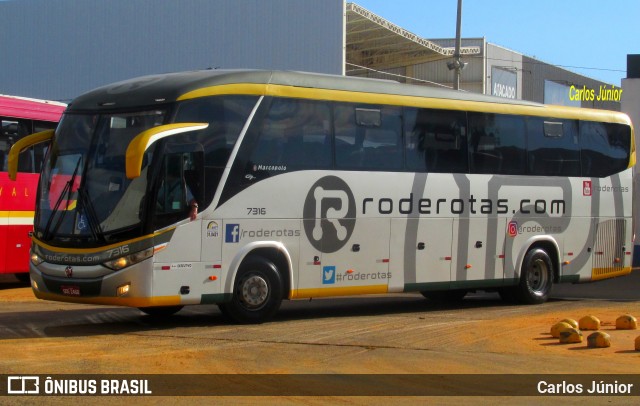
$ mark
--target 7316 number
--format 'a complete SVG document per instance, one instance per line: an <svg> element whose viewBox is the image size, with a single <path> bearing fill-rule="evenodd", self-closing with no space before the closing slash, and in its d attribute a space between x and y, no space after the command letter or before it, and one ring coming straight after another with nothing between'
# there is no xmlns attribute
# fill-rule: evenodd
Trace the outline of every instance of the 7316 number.
<svg viewBox="0 0 640 406"><path fill-rule="evenodd" d="M262 216L266 215L266 208L247 208L248 212L247 214L253 216Z"/></svg>

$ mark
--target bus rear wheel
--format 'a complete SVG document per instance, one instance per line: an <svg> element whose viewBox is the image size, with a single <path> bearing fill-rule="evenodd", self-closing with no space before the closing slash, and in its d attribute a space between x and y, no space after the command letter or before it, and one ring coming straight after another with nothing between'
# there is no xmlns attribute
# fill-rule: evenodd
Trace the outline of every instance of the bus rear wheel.
<svg viewBox="0 0 640 406"><path fill-rule="evenodd" d="M554 267L550 258L546 251L540 248L535 248L528 251L524 259L521 270L520 284L514 287L513 294L518 301L525 304L538 304L546 302L550 294L553 284Z"/></svg>
<svg viewBox="0 0 640 406"><path fill-rule="evenodd" d="M275 265L268 260L258 257L251 257L244 261L239 271L235 281L232 300L218 305L222 313L234 322L245 324L256 324L264 322L276 314L281 304L283 295L283 289L281 277Z"/></svg>

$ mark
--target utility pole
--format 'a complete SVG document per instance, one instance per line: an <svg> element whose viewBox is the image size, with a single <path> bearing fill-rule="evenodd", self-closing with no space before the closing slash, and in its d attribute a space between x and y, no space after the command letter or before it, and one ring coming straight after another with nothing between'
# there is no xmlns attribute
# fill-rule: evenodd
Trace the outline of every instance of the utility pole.
<svg viewBox="0 0 640 406"><path fill-rule="evenodd" d="M461 71L466 65L466 63L462 63L461 60L460 50L461 48L461 27L462 5L462 0L458 0L457 5L457 12L456 35L456 41L454 55L454 61L446 64L450 70L454 70L454 89L459 91L460 85L460 79Z"/></svg>

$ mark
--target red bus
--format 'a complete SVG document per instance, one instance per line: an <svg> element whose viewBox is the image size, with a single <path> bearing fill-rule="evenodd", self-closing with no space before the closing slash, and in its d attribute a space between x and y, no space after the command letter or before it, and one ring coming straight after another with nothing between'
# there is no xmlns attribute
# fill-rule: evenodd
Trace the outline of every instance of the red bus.
<svg viewBox="0 0 640 406"><path fill-rule="evenodd" d="M28 281L30 240L30 233L33 228L33 222L36 192L40 167L47 145L39 144L23 152L20 157L16 183L10 181L7 172L9 150L13 144L26 135L55 128L66 106L63 103L12 96L0 95L0 121L1 125L0 140L0 274L13 272L19 280Z"/></svg>

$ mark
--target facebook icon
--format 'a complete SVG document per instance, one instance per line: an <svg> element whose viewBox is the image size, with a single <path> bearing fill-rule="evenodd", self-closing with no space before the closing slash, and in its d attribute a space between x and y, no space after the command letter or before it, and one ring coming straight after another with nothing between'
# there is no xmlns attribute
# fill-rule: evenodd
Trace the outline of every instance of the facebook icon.
<svg viewBox="0 0 640 406"><path fill-rule="evenodd" d="M225 233L225 242L230 243L235 243L239 242L240 236L240 231L239 224L226 224Z"/></svg>

